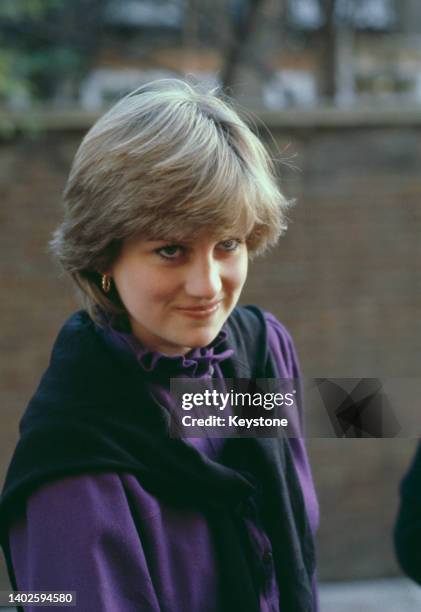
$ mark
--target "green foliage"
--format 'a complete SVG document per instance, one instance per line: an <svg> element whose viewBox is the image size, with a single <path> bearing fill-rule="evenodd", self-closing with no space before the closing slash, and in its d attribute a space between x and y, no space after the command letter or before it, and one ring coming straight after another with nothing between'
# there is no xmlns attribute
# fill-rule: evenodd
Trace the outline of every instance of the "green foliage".
<svg viewBox="0 0 421 612"><path fill-rule="evenodd" d="M71 29L73 25L66 22L68 11L76 6L75 0L0 0L0 104L9 104L18 98L29 101L35 101L47 99L53 95L60 82L79 74L84 64L84 54L78 46L78 40Z"/></svg>
<svg viewBox="0 0 421 612"><path fill-rule="evenodd" d="M64 0L2 0L0 4L0 19L17 20L21 19L23 17L28 17L34 19L40 19L50 10L58 7Z"/></svg>
<svg viewBox="0 0 421 612"><path fill-rule="evenodd" d="M30 96L31 86L29 80L19 73L16 69L19 63L19 54L11 50L4 49L0 49L0 99L4 101L19 95L26 97Z"/></svg>
<svg viewBox="0 0 421 612"><path fill-rule="evenodd" d="M74 49L63 47L56 47L58 48L46 49L41 49L29 55L25 55L21 60L21 65L25 73L29 75L46 72L53 67L57 71L76 70L80 65L80 56Z"/></svg>

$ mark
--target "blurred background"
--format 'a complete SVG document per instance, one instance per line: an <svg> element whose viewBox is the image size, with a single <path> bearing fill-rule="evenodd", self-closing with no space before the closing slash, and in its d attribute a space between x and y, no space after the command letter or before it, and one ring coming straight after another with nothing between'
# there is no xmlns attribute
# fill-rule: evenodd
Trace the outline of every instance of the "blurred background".
<svg viewBox="0 0 421 612"><path fill-rule="evenodd" d="M96 118L123 94L150 80L172 75L224 89L245 115L253 117L253 125L276 159L282 190L297 203L290 211L290 230L268 257L253 262L242 303L256 303L274 313L292 332L306 377L417 377L421 360L421 278L417 268L421 260L421 3L417 0L4 0L0 1L0 114L1 326L0 481L4 476L16 440L19 419L47 364L52 343L65 318L78 307L72 287L48 255L46 245L61 216L60 197L76 147ZM391 531L398 504L398 486L415 449L416 439L309 439L308 447L321 507L321 522L318 538L319 577L322 584L322 612L421 610L420 588L403 579L393 555ZM0 589L7 586L4 564L0 566Z"/></svg>

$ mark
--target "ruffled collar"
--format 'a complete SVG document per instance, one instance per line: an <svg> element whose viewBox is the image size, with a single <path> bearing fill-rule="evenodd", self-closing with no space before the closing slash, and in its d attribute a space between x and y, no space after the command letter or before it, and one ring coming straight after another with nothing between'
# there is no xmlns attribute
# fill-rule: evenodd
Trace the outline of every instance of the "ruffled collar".
<svg viewBox="0 0 421 612"><path fill-rule="evenodd" d="M184 355L176 355L172 356L146 348L136 337L127 330L115 329L107 318L104 322L110 339L119 348L134 355L141 368L150 376L179 377L197 378L212 375L214 371L215 364L229 358L234 354L234 350L226 347L227 333L224 325L215 338L207 346L194 348Z"/></svg>

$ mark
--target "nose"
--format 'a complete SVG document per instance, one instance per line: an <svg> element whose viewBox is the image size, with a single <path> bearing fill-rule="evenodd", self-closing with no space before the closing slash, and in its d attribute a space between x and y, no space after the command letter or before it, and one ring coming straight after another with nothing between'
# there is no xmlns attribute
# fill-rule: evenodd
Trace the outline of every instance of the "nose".
<svg viewBox="0 0 421 612"><path fill-rule="evenodd" d="M185 291L189 296L208 300L213 299L220 295L222 286L220 263L211 256L209 257L198 257L188 268L185 285Z"/></svg>

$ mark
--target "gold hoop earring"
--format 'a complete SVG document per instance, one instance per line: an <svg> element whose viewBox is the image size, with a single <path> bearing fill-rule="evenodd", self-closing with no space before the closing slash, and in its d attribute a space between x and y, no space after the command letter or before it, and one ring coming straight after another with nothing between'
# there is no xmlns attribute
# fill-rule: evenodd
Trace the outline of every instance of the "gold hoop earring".
<svg viewBox="0 0 421 612"><path fill-rule="evenodd" d="M109 293L109 292L111 288L111 277L105 274L103 274L102 277L102 289L104 292L105 293Z"/></svg>

